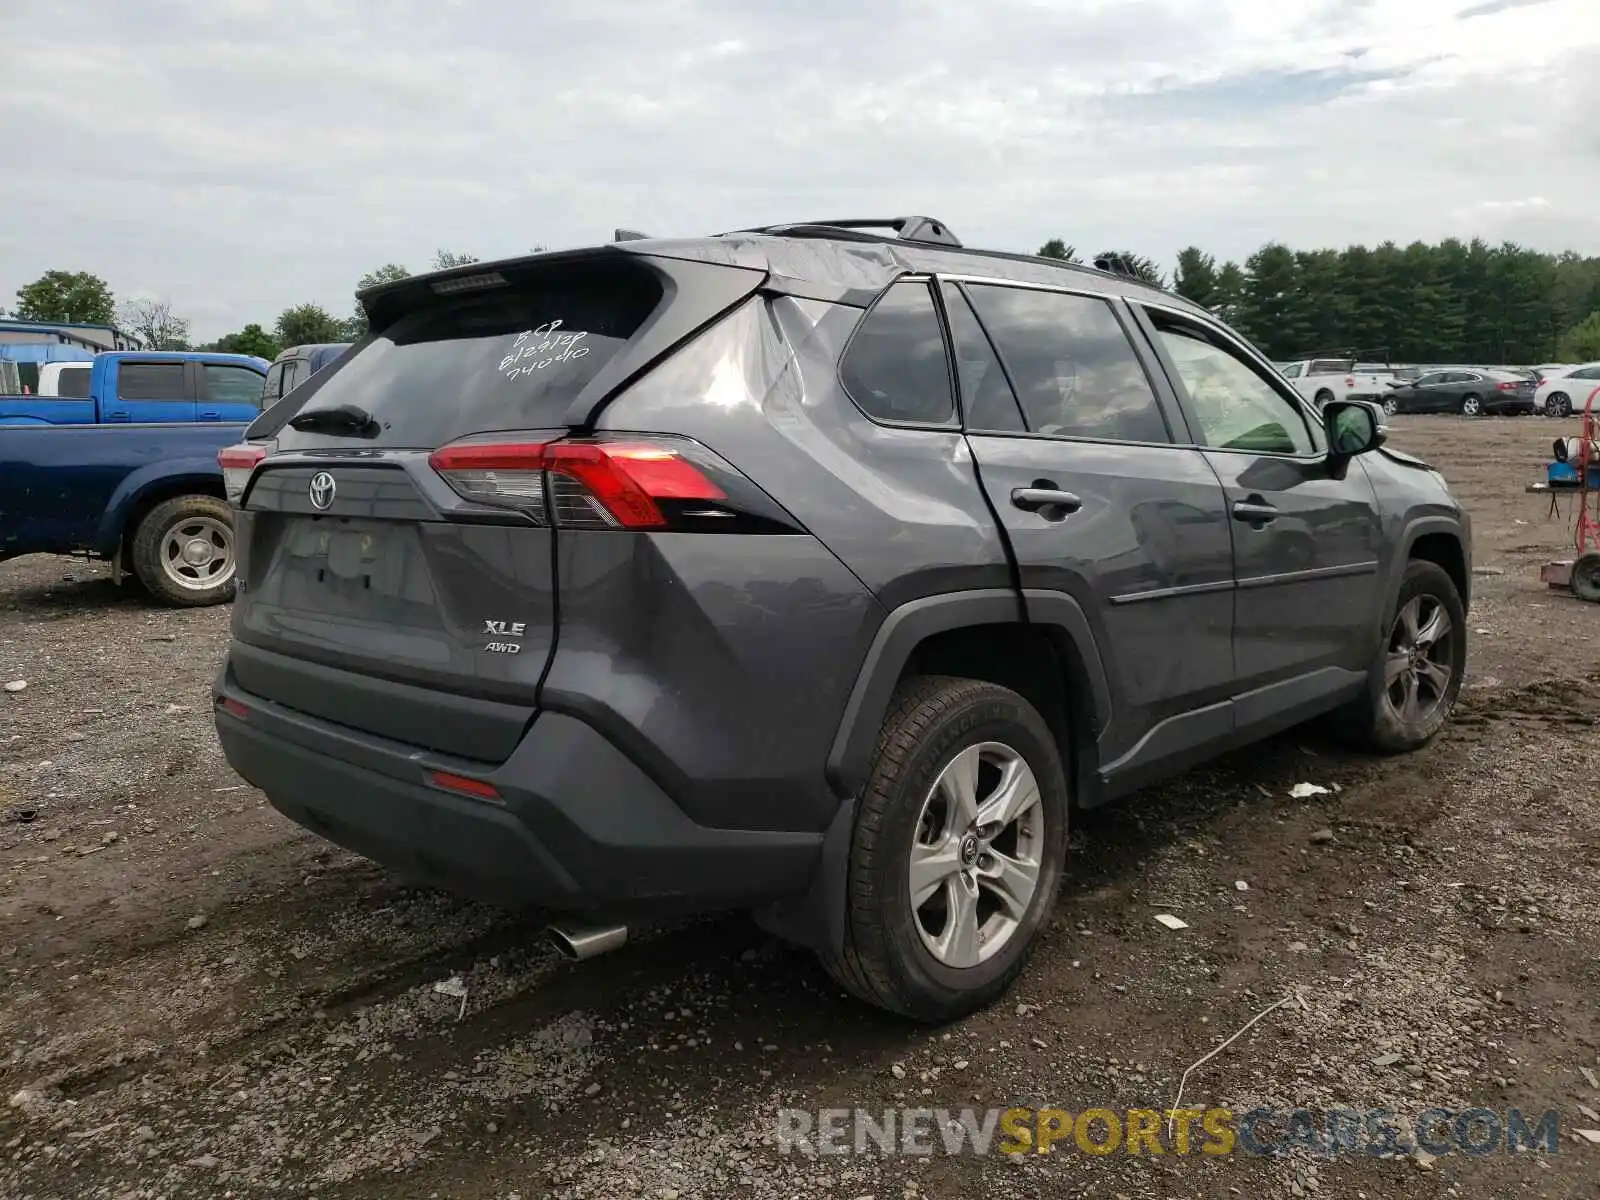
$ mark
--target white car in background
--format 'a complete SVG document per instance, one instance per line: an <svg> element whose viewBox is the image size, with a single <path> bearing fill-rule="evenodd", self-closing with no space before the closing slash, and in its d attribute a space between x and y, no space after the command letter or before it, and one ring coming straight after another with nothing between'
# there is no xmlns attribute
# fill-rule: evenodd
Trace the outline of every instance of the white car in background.
<svg viewBox="0 0 1600 1200"><path fill-rule="evenodd" d="M1544 373L1534 395L1535 412L1554 417L1565 417L1582 409L1589 397L1600 385L1600 362L1558 368L1561 373ZM1595 406L1600 409L1600 400Z"/></svg>
<svg viewBox="0 0 1600 1200"><path fill-rule="evenodd" d="M1358 400L1381 402L1387 391L1387 377L1371 371L1358 371L1356 361L1350 358L1325 358L1282 362L1275 364L1300 394L1320 408L1332 400Z"/></svg>

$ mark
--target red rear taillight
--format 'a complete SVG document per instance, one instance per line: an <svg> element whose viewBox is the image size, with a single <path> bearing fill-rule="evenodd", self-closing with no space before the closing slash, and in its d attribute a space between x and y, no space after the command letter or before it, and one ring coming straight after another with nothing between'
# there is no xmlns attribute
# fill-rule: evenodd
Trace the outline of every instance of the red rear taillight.
<svg viewBox="0 0 1600 1200"><path fill-rule="evenodd" d="M1521 385L1518 383L1510 381L1502 381L1497 384L1497 390L1502 391L1516 391Z"/></svg>
<svg viewBox="0 0 1600 1200"><path fill-rule="evenodd" d="M1346 376L1345 385L1348 388L1353 388L1355 384L1353 376Z"/></svg>
<svg viewBox="0 0 1600 1200"><path fill-rule="evenodd" d="M541 522L576 528L664 529L673 525L661 502L701 501L716 504L729 500L726 490L667 441L639 440L548 442L464 442L438 449L428 462L462 498L483 505L518 508ZM555 519L550 521L545 492L547 475ZM722 513L700 513L714 518Z"/></svg>
<svg viewBox="0 0 1600 1200"><path fill-rule="evenodd" d="M218 452L217 459L223 475L225 494L230 502L237 504L242 496L254 469L268 454L266 447L260 445L241 444L224 448Z"/></svg>
<svg viewBox="0 0 1600 1200"><path fill-rule="evenodd" d="M222 697L217 702L217 707L228 713L239 720L249 720L249 709L242 703L229 697Z"/></svg>

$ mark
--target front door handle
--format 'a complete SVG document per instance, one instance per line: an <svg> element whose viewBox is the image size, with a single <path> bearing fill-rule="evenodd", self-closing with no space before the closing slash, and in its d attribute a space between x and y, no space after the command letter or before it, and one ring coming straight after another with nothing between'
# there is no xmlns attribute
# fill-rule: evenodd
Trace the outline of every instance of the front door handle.
<svg viewBox="0 0 1600 1200"><path fill-rule="evenodd" d="M216 411L203 411L198 414L200 420L220 420L220 413Z"/></svg>
<svg viewBox="0 0 1600 1200"><path fill-rule="evenodd" d="M106 413L106 421L126 421L130 420L130 413L122 410L117 410Z"/></svg>
<svg viewBox="0 0 1600 1200"><path fill-rule="evenodd" d="M1030 487L1012 489L1011 500L1014 506L1025 511L1038 512L1048 519L1059 520L1082 508L1081 498L1072 493L1041 484Z"/></svg>
<svg viewBox="0 0 1600 1200"><path fill-rule="evenodd" d="M1234 519L1248 522L1255 525L1265 525L1275 520L1279 514L1276 508L1257 497L1235 502L1231 511Z"/></svg>

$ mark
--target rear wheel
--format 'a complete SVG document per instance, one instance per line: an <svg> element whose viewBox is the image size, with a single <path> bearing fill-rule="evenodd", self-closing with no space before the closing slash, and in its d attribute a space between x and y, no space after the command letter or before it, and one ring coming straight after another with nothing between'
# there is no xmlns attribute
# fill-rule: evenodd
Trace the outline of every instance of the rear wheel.
<svg viewBox="0 0 1600 1200"><path fill-rule="evenodd" d="M902 685L882 730L871 778L862 797L851 844L844 946L839 954L824 954L824 965L847 990L874 1005L927 1022L947 1021L982 1007L1002 994L1022 970L1038 928L1053 909L1066 855L1068 788L1056 742L1041 716L1022 696L991 683L946 677L924 677Z"/></svg>
<svg viewBox="0 0 1600 1200"><path fill-rule="evenodd" d="M236 565L231 514L227 503L212 496L193 495L174 498L157 505L139 524L133 538L131 556L133 568L143 586L158 599L173 606L194 607L225 602L233 598Z"/></svg>
<svg viewBox="0 0 1600 1200"><path fill-rule="evenodd" d="M1412 559L1405 569L1388 635L1377 661L1372 665L1366 691L1338 714L1347 730L1369 748L1382 753L1399 753L1418 749L1434 737L1450 715L1459 694L1466 665L1465 613L1456 585L1446 570L1431 562Z"/></svg>
<svg viewBox="0 0 1600 1200"><path fill-rule="evenodd" d="M1382 405L1384 413L1391 416L1399 414L1399 403L1397 399L1393 397L1389 397L1384 400Z"/></svg>
<svg viewBox="0 0 1600 1200"><path fill-rule="evenodd" d="M1316 406L1320 409L1335 398L1332 392L1325 389L1318 391L1315 395L1314 401Z"/></svg>
<svg viewBox="0 0 1600 1200"><path fill-rule="evenodd" d="M1554 392L1546 399L1545 410L1547 415L1558 418L1568 417L1572 411L1571 399L1565 394L1560 392Z"/></svg>
<svg viewBox="0 0 1600 1200"><path fill-rule="evenodd" d="M1461 411L1463 415L1474 417L1482 415L1482 402L1480 397L1474 394L1469 394L1462 399L1461 406Z"/></svg>

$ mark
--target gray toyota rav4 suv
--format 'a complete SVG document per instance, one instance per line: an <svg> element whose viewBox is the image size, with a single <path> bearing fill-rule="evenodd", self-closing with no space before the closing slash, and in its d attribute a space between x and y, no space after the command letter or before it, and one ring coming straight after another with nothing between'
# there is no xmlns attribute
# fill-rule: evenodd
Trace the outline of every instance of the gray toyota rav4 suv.
<svg viewBox="0 0 1600 1200"><path fill-rule="evenodd" d="M872 1003L922 1020L942 1021L994 1000L1017 975L1068 869L1071 815L1237 746L1315 717L1386 753L1421 747L1445 722L1462 684L1470 571L1469 521L1439 473L1384 446L1375 408L1356 402L1311 408L1257 350L1203 309L1121 272L963 247L938 220L800 223L686 240L636 239L449 270L362 292L372 334L251 427L255 461L237 498L238 588L231 647L215 688L216 725L229 762L293 821L417 880L504 905L563 914L555 936L578 958L623 941L629 922L713 909L749 908L766 928L814 949L843 986Z"/></svg>

